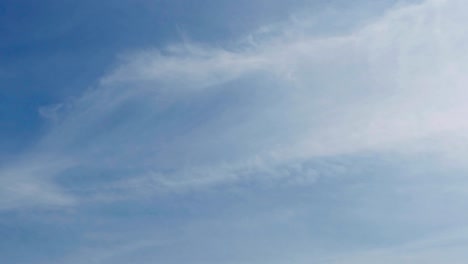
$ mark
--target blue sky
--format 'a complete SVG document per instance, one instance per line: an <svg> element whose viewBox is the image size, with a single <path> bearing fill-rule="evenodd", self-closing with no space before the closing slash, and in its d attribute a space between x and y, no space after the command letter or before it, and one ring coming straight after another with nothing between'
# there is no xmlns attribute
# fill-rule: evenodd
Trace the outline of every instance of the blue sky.
<svg viewBox="0 0 468 264"><path fill-rule="evenodd" d="M467 4L462 0L389 1L300 0L288 1L245 0L159 1L47 1L7 0L0 2L0 186L0 263L121 264L133 263L270 264L295 263L352 264L383 263L465 263L468 238L467 213L468 185L466 159L468 155L466 91L468 58L468 36L465 31Z"/></svg>

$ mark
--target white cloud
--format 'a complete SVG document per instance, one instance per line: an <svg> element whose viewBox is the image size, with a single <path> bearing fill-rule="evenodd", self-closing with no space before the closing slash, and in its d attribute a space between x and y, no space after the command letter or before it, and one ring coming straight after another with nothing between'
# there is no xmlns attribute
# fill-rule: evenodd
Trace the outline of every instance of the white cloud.
<svg viewBox="0 0 468 264"><path fill-rule="evenodd" d="M71 105L43 112L55 122L50 130L32 151L31 157L52 156L45 161L27 159L2 170L2 175L22 175L27 181L52 182L71 173L85 176L76 180L85 185L88 180L98 194L106 189L95 185L92 175L106 175L109 186L140 186L157 178L158 186L206 186L245 177L261 177L266 180L278 173L277 168L287 168L314 158L370 151L393 151L407 153L411 150L428 151L425 139L432 139L441 149L448 144L466 145L465 137L454 137L466 131L465 118L468 113L464 100L468 42L463 32L465 3L458 1L427 1L421 4L395 8L380 19L347 35L320 37L308 34L301 23L286 23L268 31L273 33L248 38L251 44L229 49L194 44L176 45L166 49L141 52L125 56L118 67ZM8 196L29 197L2 187L0 192ZM39 162L44 169L33 173L25 169ZM68 186L64 190L77 191L81 186ZM47 195L39 195L30 201L41 199L48 200ZM68 160L64 165L56 166L62 160ZM52 196L55 191L43 191ZM5 176L9 180L15 176Z"/></svg>

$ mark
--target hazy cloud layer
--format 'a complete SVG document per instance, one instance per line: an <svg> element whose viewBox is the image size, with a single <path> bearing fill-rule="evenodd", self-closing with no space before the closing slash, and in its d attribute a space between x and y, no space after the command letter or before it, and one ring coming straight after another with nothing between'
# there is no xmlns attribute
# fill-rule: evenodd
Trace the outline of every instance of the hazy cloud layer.
<svg viewBox="0 0 468 264"><path fill-rule="evenodd" d="M35 208L62 210L84 207L92 211L107 203L115 210L131 211L131 202L141 203L142 209L149 208L152 200L174 199L188 208L191 219L168 225L172 231L166 233L156 220L147 230L130 232L128 239L112 238L109 246L93 247L92 243L80 251L65 258L66 263L83 263L83 256L90 256L87 263L128 263L135 259L141 263L154 263L156 256L150 252L156 247L164 263L184 263L193 256L197 263L284 263L294 257L293 263L434 263L438 260L454 263L466 257L461 248L466 239L445 234L451 230L464 230L466 188L468 181L464 178L467 141L466 71L468 64L468 36L464 29L468 4L462 1L429 0L419 4L397 5L382 16L346 34L318 36L311 29L311 18L300 16L280 24L265 27L234 44L221 47L187 42L161 49L139 51L122 55L113 70L78 98L38 110L50 127L36 146L17 161L1 168L0 209ZM213 201L232 201L244 196L246 204L231 212L212 213L221 207ZM198 216L197 209L184 200L194 198L198 206L207 203ZM178 211L161 203L154 207L176 215ZM238 253L238 257L218 245L224 241ZM106 234L100 234L85 241L106 241ZM290 224L290 236L276 229ZM175 247L186 253L177 257L170 254ZM220 250L212 257L205 254L211 247ZM115 223L117 227L137 224L131 218L128 223ZM196 244L201 236L207 246ZM297 247L287 247L292 240ZM274 201L275 207L263 200ZM237 202L225 202L235 207ZM286 242L268 243L282 239Z"/></svg>

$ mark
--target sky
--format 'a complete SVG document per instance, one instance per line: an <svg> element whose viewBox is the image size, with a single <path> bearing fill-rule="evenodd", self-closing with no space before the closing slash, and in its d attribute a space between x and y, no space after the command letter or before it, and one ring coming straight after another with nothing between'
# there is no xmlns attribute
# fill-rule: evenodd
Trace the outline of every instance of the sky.
<svg viewBox="0 0 468 264"><path fill-rule="evenodd" d="M466 263L468 240L468 165L468 111L466 90L468 61L467 2L460 0L288 0L166 0L64 1L2 0L0 10L0 262L11 264L154 264L279 264Z"/></svg>

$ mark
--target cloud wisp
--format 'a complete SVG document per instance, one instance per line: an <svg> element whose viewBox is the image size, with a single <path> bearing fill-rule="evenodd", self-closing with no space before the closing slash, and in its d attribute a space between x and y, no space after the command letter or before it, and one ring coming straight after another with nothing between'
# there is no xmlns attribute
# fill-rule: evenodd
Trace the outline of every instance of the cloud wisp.
<svg viewBox="0 0 468 264"><path fill-rule="evenodd" d="M315 20L303 14L285 22L266 26L235 43L223 46L186 42L159 49L141 50L120 55L114 68L79 97L38 109L48 127L37 143L14 162L2 163L0 169L0 214L11 220L0 222L6 226L21 225L47 233L47 238L67 250L42 263L111 263L240 263L428 263L443 262L459 263L467 257L462 248L466 243L466 219L468 188L465 160L468 154L466 90L468 61L468 36L464 31L468 4L460 0L429 0L415 4L402 4L346 33L318 35L310 24ZM23 229L5 228L6 233L18 238ZM41 243L43 248L55 252L55 244ZM38 232L27 236L40 240L44 235ZM7 244L0 240L0 249Z"/></svg>
<svg viewBox="0 0 468 264"><path fill-rule="evenodd" d="M138 186L152 181L160 189L214 185L241 178L262 177L267 180L280 174L311 159L370 151L393 151L407 153L413 151L438 151L452 145L466 144L463 135L466 130L464 118L468 112L463 99L466 76L463 72L467 63L465 48L468 41L462 32L464 4L459 1L427 1L421 4L395 8L373 22L346 35L317 37L307 31L306 23L286 23L252 35L238 47L223 48L187 43L160 50L150 50L123 56L120 64L94 87L72 102L42 111L50 121L50 130L18 165L4 166L1 173L6 181L13 181L18 176L32 182L32 189L41 188L42 184L53 185L72 196L80 195L81 191L91 188L93 193L108 192L103 185L114 186L122 193L122 186ZM29 199L17 187L2 187L0 193L17 198L5 200ZM57 201L45 195L38 195L33 200ZM432 140L436 149L424 146L427 140ZM41 169L28 168L39 162ZM70 178L82 184L68 184ZM57 192L48 190L49 195Z"/></svg>

